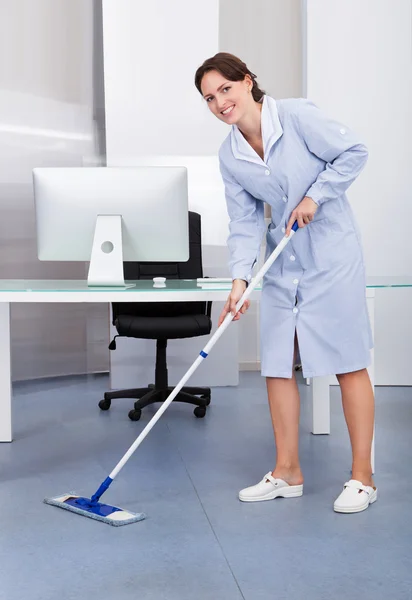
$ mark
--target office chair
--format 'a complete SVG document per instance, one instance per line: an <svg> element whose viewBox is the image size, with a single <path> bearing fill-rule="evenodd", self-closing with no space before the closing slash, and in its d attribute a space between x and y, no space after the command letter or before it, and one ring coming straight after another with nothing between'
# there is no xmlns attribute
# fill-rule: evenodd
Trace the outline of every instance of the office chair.
<svg viewBox="0 0 412 600"><path fill-rule="evenodd" d="M109 410L112 399L123 398L137 399L128 415L131 420L138 421L141 416L142 409L150 404L164 401L174 388L168 386L168 376L166 355L167 341L171 339L178 339L206 335L210 333L212 325L211 318L211 302L165 302L161 303L112 303L113 323L119 336L156 340L156 352L155 383L143 388L111 391L104 394L104 399L99 402L99 407L103 410ZM189 260L184 263L124 263L124 280L151 279L156 276L163 276L169 279L195 279L203 276L201 240L201 219L199 214L189 211L189 243L190 253ZM195 405L194 414L200 419L206 415L206 407L210 404L211 390L205 387L183 387L174 400ZM108 347L112 350L116 348L115 338Z"/></svg>

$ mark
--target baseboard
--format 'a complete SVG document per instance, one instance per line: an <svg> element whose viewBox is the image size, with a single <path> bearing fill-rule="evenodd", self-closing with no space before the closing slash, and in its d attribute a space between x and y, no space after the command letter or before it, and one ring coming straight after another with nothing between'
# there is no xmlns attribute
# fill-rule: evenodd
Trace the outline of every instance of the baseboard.
<svg viewBox="0 0 412 600"><path fill-rule="evenodd" d="M244 362L240 362L239 365L239 371L260 371L261 367L261 365L260 361L248 361Z"/></svg>
<svg viewBox="0 0 412 600"><path fill-rule="evenodd" d="M31 382L50 381L57 380L61 381L68 380L72 380L81 377L93 377L106 376L110 375L110 371L106 370L101 371L94 371L86 372L80 371L77 373L65 373L45 374L27 378L21 378L13 379L12 382L14 384L26 384Z"/></svg>

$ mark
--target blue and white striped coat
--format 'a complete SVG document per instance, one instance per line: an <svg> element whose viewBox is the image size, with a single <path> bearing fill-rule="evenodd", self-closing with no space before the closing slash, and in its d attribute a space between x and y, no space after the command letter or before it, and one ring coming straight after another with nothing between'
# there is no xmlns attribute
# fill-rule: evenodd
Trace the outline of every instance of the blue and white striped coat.
<svg viewBox="0 0 412 600"><path fill-rule="evenodd" d="M220 167L225 186L227 206L230 219L228 243L232 278L250 279L253 266L257 259L265 230L264 203L270 204L272 218L266 233L268 256L282 239L291 213L305 196L311 197L319 206L311 223L297 232L264 278L261 301L261 370L263 376L291 378L292 374L295 330L297 335L304 377L322 376L355 371L369 366L372 338L366 304L364 263L359 232L345 192L361 171L367 161L367 149L347 127L327 117L312 103L305 99L276 100L264 95L261 118L264 155L263 161L247 142L235 125L219 151Z"/></svg>

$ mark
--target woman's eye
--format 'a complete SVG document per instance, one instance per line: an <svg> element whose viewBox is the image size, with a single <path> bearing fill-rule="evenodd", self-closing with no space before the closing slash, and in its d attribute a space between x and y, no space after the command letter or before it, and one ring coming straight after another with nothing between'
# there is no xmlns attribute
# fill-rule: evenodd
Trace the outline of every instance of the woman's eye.
<svg viewBox="0 0 412 600"><path fill-rule="evenodd" d="M230 86L223 88L224 93L225 91L230 89Z"/></svg>
<svg viewBox="0 0 412 600"><path fill-rule="evenodd" d="M208 103L213 99L212 97L208 97L206 100L207 104Z"/></svg>

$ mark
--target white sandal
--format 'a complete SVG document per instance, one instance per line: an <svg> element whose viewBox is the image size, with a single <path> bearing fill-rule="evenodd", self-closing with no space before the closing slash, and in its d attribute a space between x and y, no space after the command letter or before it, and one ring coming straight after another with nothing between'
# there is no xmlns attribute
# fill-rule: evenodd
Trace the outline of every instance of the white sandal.
<svg viewBox="0 0 412 600"><path fill-rule="evenodd" d="M296 485L292 486L283 480L272 476L271 472L268 472L259 483L253 486L243 489L239 493L239 499L244 502L253 502L271 500L280 497L289 498L302 496L303 492L303 485Z"/></svg>
<svg viewBox="0 0 412 600"><path fill-rule="evenodd" d="M365 486L359 481L352 479L344 484L344 489L334 503L334 511L342 513L356 513L365 510L373 503L377 500L377 487Z"/></svg>

